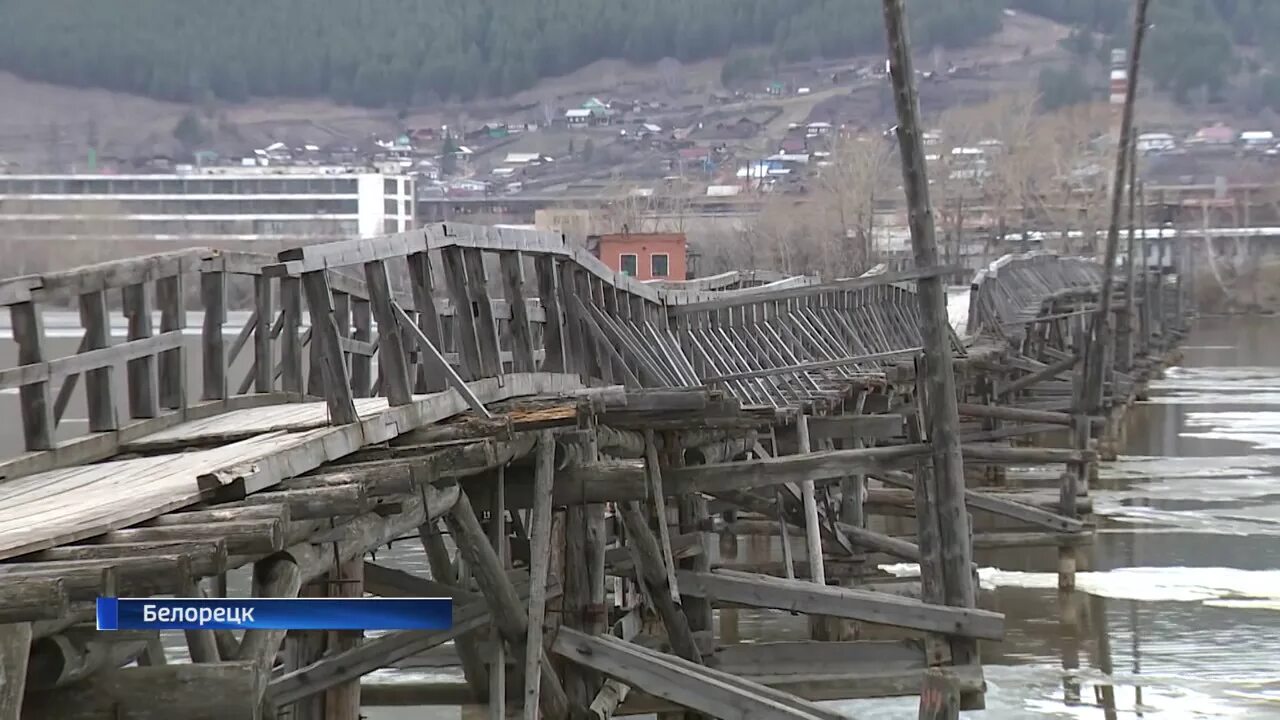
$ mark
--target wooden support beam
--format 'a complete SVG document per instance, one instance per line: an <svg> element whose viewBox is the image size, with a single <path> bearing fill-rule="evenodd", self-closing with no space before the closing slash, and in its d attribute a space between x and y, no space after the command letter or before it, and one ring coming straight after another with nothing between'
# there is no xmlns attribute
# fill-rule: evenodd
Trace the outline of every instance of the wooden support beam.
<svg viewBox="0 0 1280 720"><path fill-rule="evenodd" d="M338 425L353 423L359 419L355 409L353 387L357 387L353 360L353 372L349 377L343 352L340 345L338 328L334 318L332 295L326 271L303 274L302 282L310 312L312 331L311 343L319 343L318 353L322 364L322 373L325 398L331 422Z"/></svg>
<svg viewBox="0 0 1280 720"><path fill-rule="evenodd" d="M364 270L370 296L370 306L378 327L379 380L390 405L395 406L405 405L413 401L413 397L407 348L401 333L401 327L390 285L390 279L384 261L378 260L365 263ZM416 329L416 325L411 322L408 324Z"/></svg>
<svg viewBox="0 0 1280 720"><path fill-rule="evenodd" d="M972 638L998 640L1004 638L1003 615L985 610L924 603L907 598L861 590L818 585L811 583L762 575L727 571L697 572L681 570L678 574L683 594L715 598L722 602L738 605L794 611L814 615L824 615L892 626Z"/></svg>
<svg viewBox="0 0 1280 720"><path fill-rule="evenodd" d="M546 604L546 589L550 567L551 553L552 494L555 470L554 464L555 442L553 434L549 431L539 433L536 461L534 492L534 505L530 517L530 592L528 610L529 619L525 645L524 668L524 693L522 717L526 720L537 720L540 707L542 658L544 653L543 638Z"/></svg>
<svg viewBox="0 0 1280 720"><path fill-rule="evenodd" d="M465 381L445 360L443 356L422 331L412 320L404 309L393 302L392 309L395 319L414 339L420 351L446 380L448 384L464 398L473 411L483 418L492 418L491 414L471 390Z"/></svg>
<svg viewBox="0 0 1280 720"><path fill-rule="evenodd" d="M53 400L48 380L42 380L22 385L19 390L19 396L25 446L28 451L50 450L54 448L54 434L55 426ZM45 362L43 317L38 306L30 302L20 302L9 306L12 331L17 350L16 362L20 365L33 365Z"/></svg>
<svg viewBox="0 0 1280 720"><path fill-rule="evenodd" d="M0 624L0 720L20 720L26 689L26 681L32 636L32 628L30 622Z"/></svg>
<svg viewBox="0 0 1280 720"><path fill-rule="evenodd" d="M858 438L877 440L897 439L902 437L903 417L899 414L845 414L847 415L824 416L816 415L808 418L810 441L815 443L827 440L851 440Z"/></svg>
<svg viewBox="0 0 1280 720"><path fill-rule="evenodd" d="M253 704L255 718L265 696L266 684L262 679L270 677L276 656L286 634L284 630L249 629L245 632L234 660L250 663L256 670L258 679L253 690ZM301 569L289 555L276 555L254 564L254 596L266 598L289 598L296 597L304 581Z"/></svg>
<svg viewBox="0 0 1280 720"><path fill-rule="evenodd" d="M477 584L491 606L495 624L516 657L524 657L524 644L528 630L528 616L507 576L495 551L490 545L465 493L461 493L456 504L446 520L463 556L474 573ZM569 711L568 700L555 672L544 654L540 661L542 665L540 676L540 706L545 716L551 718L567 717Z"/></svg>
<svg viewBox="0 0 1280 720"><path fill-rule="evenodd" d="M67 614L69 607L69 597L68 590L63 580L57 577L27 578L20 582L0 582L0 626L10 623L20 623L38 620L50 620L60 618Z"/></svg>
<svg viewBox="0 0 1280 720"><path fill-rule="evenodd" d="M678 602L678 591L669 585L668 573L662 551L637 503L625 502L620 507L623 522L628 532L629 546L634 550L641 578L648 588L649 594L664 625L673 650L679 656L694 663L702 664L702 658L689 625L689 621ZM665 518L659 515L659 521L665 523Z"/></svg>
<svg viewBox="0 0 1280 720"><path fill-rule="evenodd" d="M70 686L29 695L23 710L23 717L54 718L61 720L115 720L123 716L133 720L165 720L178 717L193 720L220 720L231 717L244 718L260 718L259 697L263 677L258 667L248 662L180 664L112 669Z"/></svg>

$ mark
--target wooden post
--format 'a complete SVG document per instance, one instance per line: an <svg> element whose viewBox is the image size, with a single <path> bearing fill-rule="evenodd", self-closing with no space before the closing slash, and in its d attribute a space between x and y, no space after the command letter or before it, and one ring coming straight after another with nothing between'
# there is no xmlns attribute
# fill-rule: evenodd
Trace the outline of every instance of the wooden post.
<svg viewBox="0 0 1280 720"><path fill-rule="evenodd" d="M1141 50L1146 28L1146 16L1149 0L1137 0L1130 48L1126 95L1121 114L1120 136L1111 189L1109 220L1103 266L1103 275L1097 311L1092 324L1090 352L1086 369L1087 397L1090 413L1096 412L1102 408L1105 370L1106 344L1112 340L1110 322L1115 269L1119 240L1119 229L1126 178L1129 167L1129 155L1134 151L1133 122L1134 108L1139 76Z"/></svg>
<svg viewBox="0 0 1280 720"><path fill-rule="evenodd" d="M0 624L0 720L17 720L21 719L32 636L32 628L30 623Z"/></svg>
<svg viewBox="0 0 1280 720"><path fill-rule="evenodd" d="M394 300L385 263L381 261L365 262L364 270L370 297L369 302L378 326L379 377L383 392L392 407L412 403L413 398L407 349L393 305Z"/></svg>
<svg viewBox="0 0 1280 720"><path fill-rule="evenodd" d="M353 680L328 688L324 694L325 720L360 720L360 680ZM358 557L340 564L329 573L327 585L327 596L337 598L359 598L364 596L364 557ZM329 631L326 646L326 653L331 654L344 652L360 645L363 635L361 631Z"/></svg>
<svg viewBox="0 0 1280 720"><path fill-rule="evenodd" d="M311 343L318 343L324 381L325 397L331 422L340 425L358 421L352 394L352 381L348 377L331 304L332 299L326 270L303 273L302 282L311 316L312 332Z"/></svg>
<svg viewBox="0 0 1280 720"><path fill-rule="evenodd" d="M106 432L119 429L113 381L114 367L108 366L86 371L85 384L89 426L90 432ZM80 295L80 315L85 334L85 350L103 349L110 346L110 320L105 291L95 291Z"/></svg>
<svg viewBox="0 0 1280 720"><path fill-rule="evenodd" d="M645 583L665 627L674 652L685 659L701 664L702 659L686 616L680 611L678 590L671 584L665 569L662 549L645 521L644 515L635 501L628 501L621 504L620 508L623 521L627 529L629 543L635 550L641 578Z"/></svg>
<svg viewBox="0 0 1280 720"><path fill-rule="evenodd" d="M303 390L302 357L300 332L302 323L302 292L301 279L294 277L281 277L280 282L281 310L285 319L281 332L281 363L282 369L281 388L284 392L301 394Z"/></svg>
<svg viewBox="0 0 1280 720"><path fill-rule="evenodd" d="M919 480L920 491L935 501L938 511L936 531L944 581L943 596L947 605L972 608L976 605L975 579L971 569L972 546L970 525L965 500L965 477L959 439L959 423L949 322L942 278L934 274L917 280L921 340L928 360L922 385L927 396L926 430L933 454L933 476ZM897 131L915 264L919 270L932 270L938 266L938 256L914 80L903 0L883 0L889 51L889 67L898 119ZM980 663L976 641L957 639L952 642L952 662L958 664ZM975 710L983 705L980 696L969 699L968 707ZM922 533L921 552L926 552Z"/></svg>
<svg viewBox="0 0 1280 720"><path fill-rule="evenodd" d="M297 596L302 584L302 577L300 567L288 555L276 554L254 564L254 596L259 597L291 598ZM235 660L253 662L262 681L259 686L264 693L278 650L287 632L282 630L247 630L241 642Z"/></svg>
<svg viewBox="0 0 1280 720"><path fill-rule="evenodd" d="M529 623L526 641L524 665L524 702L522 716L524 720L538 720L541 662L548 577L551 557L552 494L554 483L554 437L548 429L539 434L536 458L534 493L534 505L530 515L530 570Z"/></svg>
<svg viewBox="0 0 1280 720"><path fill-rule="evenodd" d="M158 413L158 399L155 382L155 355L145 355L127 361L126 365L128 380L128 401L131 418L154 418ZM123 288L123 309L128 323L127 340L132 341L152 337L152 321L147 284L135 284Z"/></svg>
<svg viewBox="0 0 1280 720"><path fill-rule="evenodd" d="M227 398L227 385L225 347L223 328L226 321L226 274L220 270L201 273L201 302L204 314L202 325L201 359L202 375L202 400L218 400Z"/></svg>
<svg viewBox="0 0 1280 720"><path fill-rule="evenodd" d="M369 397L372 385L372 361L369 355L354 352L351 359L350 392L353 397ZM349 302L353 328L352 339L364 343L371 343L373 339L370 300L352 296Z"/></svg>
<svg viewBox="0 0 1280 720"><path fill-rule="evenodd" d="M486 537L465 492L462 492L446 520L461 552L474 573L476 581L489 606L501 636L517 656L523 657L528 624L528 616L506 573L498 556ZM548 718L568 717L569 703L565 691L544 652L540 660L542 666L540 677L540 701L543 714Z"/></svg>
<svg viewBox="0 0 1280 720"><path fill-rule="evenodd" d="M273 390L274 370L275 365L272 345L273 325L276 317L273 304L271 276L254 275L254 299L258 322L254 332L254 391L258 393L269 393Z"/></svg>
<svg viewBox="0 0 1280 720"><path fill-rule="evenodd" d="M931 668L926 671L920 697L918 716L919 720L959 720L960 698L954 683L945 671L937 668Z"/></svg>
<svg viewBox="0 0 1280 720"><path fill-rule="evenodd" d="M456 575L449 553L439 529L439 520L422 525L419 529L419 536L426 554L432 578L437 582L456 584ZM470 633L455 640L455 645L464 676L477 702L483 698L482 690L487 690L488 682L488 674L480 653L476 633Z"/></svg>
<svg viewBox="0 0 1280 720"><path fill-rule="evenodd" d="M505 474L504 469L501 465L497 470L497 480L493 487L493 505L490 515L490 539L503 572L509 567L509 556L506 532L506 523ZM494 642L491 649L489 678L490 682L488 699L489 717L493 720L506 720L506 652L502 642ZM528 655L530 648L525 647L525 655ZM525 640L528 634L528 626L525 630ZM539 666L541 663L541 653L539 652Z"/></svg>
<svg viewBox="0 0 1280 720"><path fill-rule="evenodd" d="M418 252L408 256L411 289L417 314L418 326L434 347L443 350L439 311L433 293L434 284L432 274L430 257L427 252ZM446 381L443 374L432 371L430 363L426 362L420 349L416 386L416 392L437 392L446 389Z"/></svg>
<svg viewBox="0 0 1280 720"><path fill-rule="evenodd" d="M526 303L524 272L524 257L522 253L509 251L499 254L500 269L503 277L504 291L511 315L509 324L511 340L512 368L513 372L532 372L536 369L528 311Z"/></svg>
<svg viewBox="0 0 1280 720"><path fill-rule="evenodd" d="M543 332L544 359L540 369L544 372L565 372L564 319L557 285L558 275L555 265L555 259L549 255L538 255L534 261L539 297L545 316Z"/></svg>
<svg viewBox="0 0 1280 720"><path fill-rule="evenodd" d="M489 289L488 275L485 267L483 251L476 248L467 248L463 250L465 260L466 283L469 305L474 317L474 325L479 352L481 377L495 377L502 374L496 326Z"/></svg>
<svg viewBox="0 0 1280 720"><path fill-rule="evenodd" d="M471 303L468 287L468 278L462 248L451 246L441 250L449 295L453 306L453 322L455 345L458 349L460 362L459 374L464 380L471 381L482 377L482 362L475 318Z"/></svg>

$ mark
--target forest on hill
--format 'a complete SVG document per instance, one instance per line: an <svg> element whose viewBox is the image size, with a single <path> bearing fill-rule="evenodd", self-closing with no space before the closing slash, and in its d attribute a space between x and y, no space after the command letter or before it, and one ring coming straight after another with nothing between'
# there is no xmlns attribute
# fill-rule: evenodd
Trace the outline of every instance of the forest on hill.
<svg viewBox="0 0 1280 720"><path fill-rule="evenodd" d="M253 97L328 97L340 102L375 107L508 94L606 57L645 63L668 57L689 61L728 55L736 49L766 47L773 62L849 56L883 49L881 0L471 0L465 3L448 0L170 0L6 0L0 6L0 68L30 79L80 87L94 87L186 102L217 98L234 102ZM1272 58L1243 54L1239 46L1260 44L1280 31L1280 3L1275 0L1154 0L1149 70L1157 84L1183 98L1200 89L1212 92L1241 67L1259 72ZM1079 28L1071 46L1082 55L1101 57L1113 44L1125 44L1132 3L1121 0L912 0L908 3L915 49L967 46L998 30L1003 10L1010 8L1037 13Z"/></svg>

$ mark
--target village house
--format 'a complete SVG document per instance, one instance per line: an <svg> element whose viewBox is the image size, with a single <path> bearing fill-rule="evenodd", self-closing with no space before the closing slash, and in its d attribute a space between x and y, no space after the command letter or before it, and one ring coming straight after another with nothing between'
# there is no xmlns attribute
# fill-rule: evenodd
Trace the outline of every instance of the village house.
<svg viewBox="0 0 1280 720"><path fill-rule="evenodd" d="M684 233L630 233L624 225L623 233L592 235L587 238L587 247L592 254L612 270L644 281L655 280L687 280L687 241Z"/></svg>

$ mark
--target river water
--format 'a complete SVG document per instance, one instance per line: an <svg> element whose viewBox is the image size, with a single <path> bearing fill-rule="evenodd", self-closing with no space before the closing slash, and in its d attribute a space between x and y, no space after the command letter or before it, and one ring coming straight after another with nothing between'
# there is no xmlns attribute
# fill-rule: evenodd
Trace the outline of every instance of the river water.
<svg viewBox="0 0 1280 720"><path fill-rule="evenodd" d="M965 716L987 720L1034 718L1280 718L1280 318L1203 318L1185 343L1182 363L1152 385L1149 401L1137 404L1128 415L1121 460L1104 465L1092 491L1099 529L1094 544L1085 548L1076 592L1063 596L1056 590L1055 550L1045 548L979 553L983 605L1006 613L1006 641L983 647L988 708ZM717 620L722 635L743 641L805 638L805 619L781 613L726 611ZM915 716L915 698L828 703L851 717L875 720ZM448 720L483 716L458 708L366 708L368 720ZM421 549L405 542L379 555L379 561L425 572ZM461 679L452 672L378 671L371 681ZM777 554L774 545L742 542L738 544L741 557L763 559ZM21 447L20 433L13 424L0 438L0 454L7 455ZM0 392L0 412L15 418L17 396ZM0 366L13 364L12 342L0 339ZM70 429L84 416L80 405L73 402L63 423ZM75 352L74 332L51 355ZM179 636L172 645L175 661L183 660Z"/></svg>

